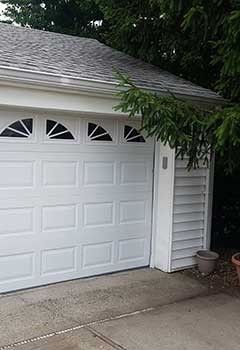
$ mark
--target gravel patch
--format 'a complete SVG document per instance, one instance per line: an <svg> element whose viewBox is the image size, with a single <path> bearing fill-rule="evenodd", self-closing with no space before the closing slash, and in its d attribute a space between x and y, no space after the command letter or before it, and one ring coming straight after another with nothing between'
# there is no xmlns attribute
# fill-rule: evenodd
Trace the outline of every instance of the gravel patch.
<svg viewBox="0 0 240 350"><path fill-rule="evenodd" d="M198 271L197 267L180 272L184 275L197 280L204 284L208 286L209 291L216 292L224 291L231 294L236 296L240 296L240 286L236 270L234 266L231 261L231 256L237 251L231 250L215 250L220 254L220 258L215 271L209 275L204 275Z"/></svg>

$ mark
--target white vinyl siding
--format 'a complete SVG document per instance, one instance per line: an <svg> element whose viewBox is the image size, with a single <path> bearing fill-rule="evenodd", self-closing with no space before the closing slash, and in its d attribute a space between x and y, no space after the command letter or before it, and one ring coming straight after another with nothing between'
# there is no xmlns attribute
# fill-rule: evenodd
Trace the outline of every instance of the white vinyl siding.
<svg viewBox="0 0 240 350"><path fill-rule="evenodd" d="M187 160L177 159L175 163L175 176L174 187L173 210L172 244L171 253L171 271L191 266L195 264L195 257L196 251L204 247L205 243L205 220L207 207L206 203L207 195L206 197L208 178L208 169L202 164L199 169L192 170L188 171L186 168Z"/></svg>

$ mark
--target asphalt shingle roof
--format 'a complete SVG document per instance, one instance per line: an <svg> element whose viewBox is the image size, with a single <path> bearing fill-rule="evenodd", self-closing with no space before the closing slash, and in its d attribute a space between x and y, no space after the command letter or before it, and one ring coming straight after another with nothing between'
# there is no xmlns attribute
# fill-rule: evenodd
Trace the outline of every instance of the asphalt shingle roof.
<svg viewBox="0 0 240 350"><path fill-rule="evenodd" d="M193 97L199 97L208 99L221 100L219 95L212 91L198 86L160 69L111 48L93 39L78 37L43 31L19 27L12 25L0 23L0 68L15 68L33 71L37 73L51 73L56 75L103 82L117 83L113 75L113 67L130 76L137 85L141 87L149 88L160 91L168 91Z"/></svg>

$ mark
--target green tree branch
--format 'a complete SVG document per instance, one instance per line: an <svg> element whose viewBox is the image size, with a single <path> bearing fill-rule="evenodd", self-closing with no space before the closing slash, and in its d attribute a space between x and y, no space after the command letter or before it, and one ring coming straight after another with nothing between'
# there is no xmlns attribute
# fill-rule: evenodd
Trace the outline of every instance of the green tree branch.
<svg viewBox="0 0 240 350"><path fill-rule="evenodd" d="M148 137L154 137L158 140L176 150L176 157L188 157L188 169L198 167L201 160L207 165L213 152L217 152L221 157L225 165L225 172L231 172L240 165L239 153L240 151L240 109L239 105L233 106L220 107L209 110L204 110L197 107L191 103L180 99L172 95L166 96L161 96L143 90L134 85L130 78L126 77L120 73L116 73L121 88L117 95L120 97L120 102L114 109L126 113L132 118L140 115L142 119L142 125L141 130L145 131Z"/></svg>

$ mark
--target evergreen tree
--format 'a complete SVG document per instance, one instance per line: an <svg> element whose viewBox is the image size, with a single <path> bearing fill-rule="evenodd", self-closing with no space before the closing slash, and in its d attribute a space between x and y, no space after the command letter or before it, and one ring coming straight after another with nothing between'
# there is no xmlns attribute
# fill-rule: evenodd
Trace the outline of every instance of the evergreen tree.
<svg viewBox="0 0 240 350"><path fill-rule="evenodd" d="M99 38L101 30L103 29L103 14L94 0L49 0L45 1L39 0L4 0L1 2L7 5L6 9L4 13L11 21L24 26L29 26L36 29L46 30L51 31L73 35L75 35Z"/></svg>

